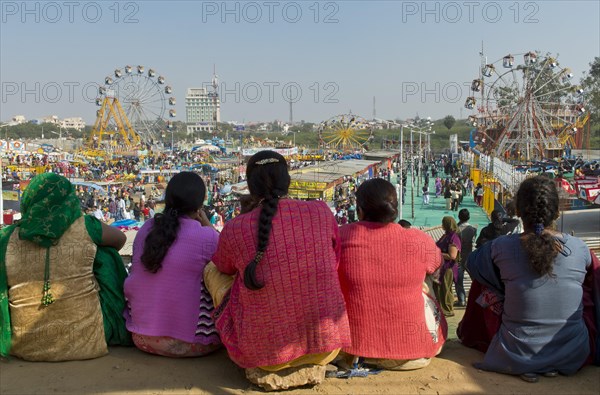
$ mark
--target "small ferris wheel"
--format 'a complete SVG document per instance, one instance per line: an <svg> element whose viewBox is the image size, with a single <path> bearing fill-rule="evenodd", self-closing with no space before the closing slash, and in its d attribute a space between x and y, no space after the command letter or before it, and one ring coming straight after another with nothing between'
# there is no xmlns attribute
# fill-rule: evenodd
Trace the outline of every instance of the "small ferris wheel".
<svg viewBox="0 0 600 395"><path fill-rule="evenodd" d="M141 65L134 67L127 65L122 69L118 68L114 70L113 74L104 78L104 85L99 86L96 104L101 107L97 112L97 120L91 138L94 146L100 147L104 136L110 136L112 145L118 145L120 141L127 146L133 146L142 143L149 145L155 144L165 128L173 128L173 123L168 120L176 117L176 112L174 108L177 100L172 95L173 89L167 82L165 77L159 74L152 68L147 69Z"/></svg>
<svg viewBox="0 0 600 395"><path fill-rule="evenodd" d="M368 143L373 139L373 130L369 122L365 119L359 116L352 114L341 114L333 117L323 122L319 126L319 139L321 144L325 148L339 149L345 151L351 151L362 150L366 148Z"/></svg>

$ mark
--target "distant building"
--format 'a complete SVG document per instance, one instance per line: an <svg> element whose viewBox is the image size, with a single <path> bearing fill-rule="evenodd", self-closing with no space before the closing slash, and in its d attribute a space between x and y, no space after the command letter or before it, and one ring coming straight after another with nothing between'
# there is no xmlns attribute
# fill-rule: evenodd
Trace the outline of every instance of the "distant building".
<svg viewBox="0 0 600 395"><path fill-rule="evenodd" d="M210 92L205 88L188 88L186 98L186 120L188 133L192 133L200 131L206 131L211 132L216 128L216 124L220 121L220 99L217 92Z"/></svg>
<svg viewBox="0 0 600 395"><path fill-rule="evenodd" d="M25 116L21 115L16 115L10 119L12 120L8 123L12 125L10 126L21 124L27 122Z"/></svg>
<svg viewBox="0 0 600 395"><path fill-rule="evenodd" d="M70 118L66 118L61 121L60 120L60 125L62 128L75 129L79 131L83 130L84 129L86 125L82 118L80 117L72 117Z"/></svg>
<svg viewBox="0 0 600 395"><path fill-rule="evenodd" d="M44 123L48 123L60 126L60 121L57 115L51 115L42 118L32 119L30 123L38 125L40 125Z"/></svg>
<svg viewBox="0 0 600 395"><path fill-rule="evenodd" d="M57 125L60 125L60 121L57 115L51 115L49 116L44 117L41 119L41 123L49 123Z"/></svg>

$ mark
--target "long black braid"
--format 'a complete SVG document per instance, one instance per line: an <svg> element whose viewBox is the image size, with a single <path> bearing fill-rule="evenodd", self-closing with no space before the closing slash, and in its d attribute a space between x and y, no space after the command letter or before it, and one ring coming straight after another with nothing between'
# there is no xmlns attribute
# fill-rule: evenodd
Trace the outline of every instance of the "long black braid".
<svg viewBox="0 0 600 395"><path fill-rule="evenodd" d="M181 216L189 214L201 208L206 194L206 189L203 181L199 175L191 172L180 172L171 179L168 184L165 193L165 208L163 212L154 216L154 223L144 242L144 249L141 257L141 261L148 272L155 273L162 267L162 262L172 245L176 239L180 224L179 219Z"/></svg>
<svg viewBox="0 0 600 395"><path fill-rule="evenodd" d="M559 202L558 193L554 181L545 176L535 176L522 182L517 193L517 210L523 221L525 232L521 237L521 244L527 255L531 268L541 276L548 275L554 278L553 269L554 261L560 250L560 246L552 235L543 229L551 227L559 212Z"/></svg>
<svg viewBox="0 0 600 395"><path fill-rule="evenodd" d="M277 212L278 204L280 198L287 194L290 182L290 178L284 157L273 151L261 151L250 158L247 168L247 181L250 192L254 199L262 205L258 223L258 234L257 251L254 257L247 266L244 271L244 283L247 288L251 290L259 290L265 285L256 278L256 268L263 258L269 244L273 218Z"/></svg>

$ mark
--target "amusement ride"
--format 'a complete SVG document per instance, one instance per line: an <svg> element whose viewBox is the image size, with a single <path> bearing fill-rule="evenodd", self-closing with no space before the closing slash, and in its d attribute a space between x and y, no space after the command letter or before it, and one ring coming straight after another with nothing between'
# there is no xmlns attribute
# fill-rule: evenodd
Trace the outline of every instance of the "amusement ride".
<svg viewBox="0 0 600 395"><path fill-rule="evenodd" d="M475 111L468 119L475 128L474 143L487 153L517 161L559 157L575 148L581 148L584 128L588 126L589 115L586 111L584 103L584 92L582 88L571 83L574 74L569 68L561 66L556 57L550 54L543 56L538 52L529 52L515 55L509 54L489 64L481 52L482 59L479 77L471 82L472 95L466 99L465 108Z"/></svg>
<svg viewBox="0 0 600 395"><path fill-rule="evenodd" d="M368 120L353 114L342 114L333 117L319 124L318 133L319 131L319 141L322 148L327 149L335 149L346 152L355 151L361 151L367 148L369 143L373 138L373 129Z"/></svg>
<svg viewBox="0 0 600 395"><path fill-rule="evenodd" d="M123 68L116 68L112 74L104 78L104 85L99 86L96 104L100 108L97 112L97 117L88 142L88 147L93 149L114 152L121 150L130 150L138 147L155 145L164 130L173 128L173 124L169 119L176 117L175 105L177 100L172 96L173 90L164 76L159 74L152 68L147 69L142 64L135 67L128 65Z"/></svg>

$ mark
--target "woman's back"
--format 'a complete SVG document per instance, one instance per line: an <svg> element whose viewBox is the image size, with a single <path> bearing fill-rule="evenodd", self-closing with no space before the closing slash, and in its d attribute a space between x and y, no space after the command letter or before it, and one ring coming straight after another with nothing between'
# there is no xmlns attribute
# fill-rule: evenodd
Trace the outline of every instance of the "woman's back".
<svg viewBox="0 0 600 395"><path fill-rule="evenodd" d="M147 271L141 260L146 239L155 224L155 219L148 220L137 234L133 247L133 256L131 272L125 283L125 295L128 301L127 328L134 333L151 336L167 336L190 343L201 343L206 344L218 340L210 317L203 317L209 320L210 326L197 333L201 303L209 305L210 299L203 285L203 270L216 249L219 234L210 227L202 226L198 221L185 217L180 217L177 237L163 259L161 268L155 273Z"/></svg>
<svg viewBox="0 0 600 395"><path fill-rule="evenodd" d="M342 250L339 273L342 290L345 296L352 335L352 345L344 350L352 354L365 357L395 359L409 359L431 357L435 355L443 343L444 339L434 339L438 335L435 329L432 334L426 324L423 306L423 282L426 275L434 272L441 263L440 253L433 240L430 236L416 229L405 229L394 223L387 224L363 221L340 228L340 235Z"/></svg>
<svg viewBox="0 0 600 395"><path fill-rule="evenodd" d="M232 359L239 365L245 368L280 364L306 354L330 351L349 344L349 332L346 312L337 274L339 250L337 224L328 206L323 202L307 202L288 199L281 199L272 222L272 229L268 248L256 270L256 277L265 286L258 290L250 290L243 285L244 269L255 256L260 208L238 216L226 224L220 237L218 251L212 259L222 273L233 274L238 273L231 289L229 302L224 302L223 312L218 312L217 327Z"/></svg>
<svg viewBox="0 0 600 395"><path fill-rule="evenodd" d="M104 355L108 352L103 325L103 318L98 294L99 286L93 274L93 264L97 248L86 230L85 221L83 215L73 223L50 250L50 276L55 302L46 307L40 306L43 285L46 249L26 240L20 240L18 230L14 231L11 237L6 254L6 267L9 292L12 333L12 354L23 359L38 361L59 361L95 358Z"/></svg>
<svg viewBox="0 0 600 395"><path fill-rule="evenodd" d="M558 254L554 262L553 271L555 277L541 276L532 270L522 247L519 235L512 235L496 239L491 245L491 258L498 269L505 288L504 310L502 317L502 325L498 334L492 341L484 362L486 367L503 371L509 368L515 373L536 372L551 367L565 374L573 374L580 368L589 355L588 332L583 320L582 287L587 268L591 262L589 248L579 239L565 234L557 238L563 246L563 252Z"/></svg>

